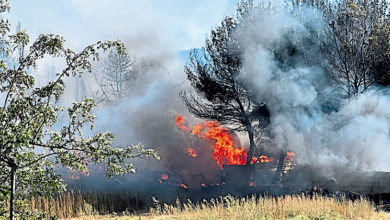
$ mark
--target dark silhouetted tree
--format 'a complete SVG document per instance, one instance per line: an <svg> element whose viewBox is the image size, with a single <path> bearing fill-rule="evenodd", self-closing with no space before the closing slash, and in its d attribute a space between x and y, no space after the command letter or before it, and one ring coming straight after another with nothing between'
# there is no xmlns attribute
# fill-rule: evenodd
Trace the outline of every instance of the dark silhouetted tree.
<svg viewBox="0 0 390 220"><path fill-rule="evenodd" d="M216 29L211 31L211 35L206 40L205 45L202 50L194 51L190 56L190 62L185 68L187 79L191 82L194 92L183 91L180 96L190 112L200 118L216 120L222 124L227 125L232 131L247 132L250 144L247 154L247 160L246 164L249 166L256 147L255 140L255 129L259 122L259 117L268 117L269 113L264 103L260 103L256 102L252 93L238 78L242 69L242 60L239 42L235 37L238 25L245 20L246 14L253 9L253 5L252 1L243 1L238 8L238 13L236 17L226 17Z"/></svg>

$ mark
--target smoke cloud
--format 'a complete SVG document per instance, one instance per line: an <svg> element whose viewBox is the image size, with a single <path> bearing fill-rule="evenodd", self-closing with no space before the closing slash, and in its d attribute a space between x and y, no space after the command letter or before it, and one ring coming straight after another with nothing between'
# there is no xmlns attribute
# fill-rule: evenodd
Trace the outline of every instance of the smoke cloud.
<svg viewBox="0 0 390 220"><path fill-rule="evenodd" d="M237 33L237 37L244 46L244 66L240 80L254 90L257 98L267 104L271 114L271 128L275 144L280 148L286 146L288 150L296 152L298 164L305 164L320 170L323 175L329 176L346 172L361 170L390 171L390 164L388 160L390 153L390 138L389 134L390 116L389 106L390 101L388 96L375 89L350 99L341 99L335 91L334 87L330 84L325 73L319 65L315 64L317 59L321 59L318 52L319 48L315 46L306 51L306 60L301 56L288 54L283 62L274 54L280 47L285 49L288 44L300 47L305 39L318 41L315 36L311 36L305 25L304 20L298 19L285 9L279 8L270 13L265 8L260 8L252 16L258 19L252 19ZM305 20L321 26L322 20L311 10L305 9ZM283 56L289 52L284 49Z"/></svg>
<svg viewBox="0 0 390 220"><path fill-rule="evenodd" d="M316 11L309 9L303 11L305 19L301 19L284 8L272 8L272 14L265 8L260 8L253 13L235 35L243 49L243 68L239 80L253 90L258 100L266 103L271 115L270 128L274 145L280 148L285 147L296 154L297 164L309 166L325 176L332 176L358 170L390 171L389 155L390 138L389 134L390 116L390 97L376 89L349 99L342 99L328 80L326 73L319 64L319 46L314 44L305 50L305 57L299 54L290 54L286 49L289 44L301 49L305 40L318 41L309 31L305 22L320 28L323 22ZM166 173L177 182L183 181L191 187L199 187L201 182L209 184L218 181L219 169L212 157L212 142L201 140L182 131L174 124L176 115L186 115L190 125L198 121L191 117L178 97L178 91L190 89L183 70L183 53L179 55L165 40L155 36L140 34L124 39L130 50L130 54L136 55L138 76L131 87L130 95L114 105L100 107L97 111L96 129L100 131L110 131L116 136L114 145L119 146L141 143L147 147L155 148L161 157L161 162L143 158L136 163L139 173L122 178L122 182L133 182L138 183L146 178L158 180L162 173ZM99 182L87 177L88 184L96 184L96 187L105 187L113 182L101 181L102 176L97 176ZM188 147L195 148L198 158L191 158L186 151ZM87 79L92 90L97 88L92 79ZM245 135L240 142L247 142Z"/></svg>
<svg viewBox="0 0 390 220"><path fill-rule="evenodd" d="M120 183L114 184L102 175L103 171L92 168L90 177L81 178L82 185L103 190L125 187L129 184L137 184L142 188L139 183L152 180L157 183L162 174L168 174L170 183L184 183L192 188L201 187L201 183L216 183L220 171L216 163L212 158L213 142L203 140L184 132L175 124L176 115L184 115L189 126L197 122L196 118L191 117L178 95L181 90L190 88L184 73L184 59L187 59L188 51L180 52L169 50L163 39L146 37L140 36L128 38L123 41L128 46L130 55L135 54L137 75L135 80L131 83L129 95L118 102L100 105L95 112L97 119L95 125L96 131L111 131L115 137L114 146L121 147L140 143L146 147L156 149L161 159L159 161L149 158L141 158L136 161L137 174L130 174L120 178ZM93 78L84 78L90 88L98 89ZM196 158L191 157L187 151L188 146L193 148L197 154ZM96 65L94 71L100 71L100 66ZM89 94L95 93L92 89ZM143 51L141 54L136 51ZM130 46L137 45L137 47Z"/></svg>

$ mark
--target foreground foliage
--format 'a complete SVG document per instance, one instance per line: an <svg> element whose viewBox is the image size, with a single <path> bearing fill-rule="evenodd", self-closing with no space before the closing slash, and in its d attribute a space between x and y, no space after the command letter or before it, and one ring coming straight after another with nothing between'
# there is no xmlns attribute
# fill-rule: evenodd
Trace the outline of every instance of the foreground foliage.
<svg viewBox="0 0 390 220"><path fill-rule="evenodd" d="M258 198L255 197L239 199L231 196L220 197L211 201L194 204L190 201L183 203L179 201L174 205L160 204L157 200L154 208L148 213L137 215L126 212L118 214L114 213L110 215L98 215L93 208L84 203L82 207L81 198L74 194L74 198L70 197L66 200L68 204L81 204L78 207L71 205L73 207L61 207L64 211L68 209L75 212L73 216L79 216L76 218L67 218L70 219L147 219L390 219L390 214L379 210L374 204L363 198L353 201L321 196L291 195L283 197L275 197L269 196ZM46 203L48 207L56 204Z"/></svg>
<svg viewBox="0 0 390 220"><path fill-rule="evenodd" d="M88 164L93 163L102 163L106 165L107 175L111 177L135 171L135 167L131 162L139 156L152 156L158 158L154 151L150 149L145 149L140 145L118 148L112 146L113 136L110 132L93 132L95 116L91 113L95 105L93 100L88 98L81 102L75 102L68 106L61 105L61 99L64 94L66 77L79 76L85 72L91 72L92 66L91 61L99 59L99 51L106 51L112 48L119 54L125 54L125 46L119 41L100 41L84 48L80 53L65 47L65 40L61 35L49 34L41 34L34 42L30 43L30 38L26 31L19 30L14 34L10 34L10 26L7 20L0 18L0 40L1 44L0 69L0 194L0 216L14 219L14 210L18 211L17 216L21 218L31 218L28 213L24 213L23 205L19 202L13 202L35 195L43 195L47 196L65 189L65 184L55 170L59 166L73 170L77 170L88 174ZM52 57L62 61L64 67L56 73L56 79L46 84L37 81L34 73L39 61L48 57ZM9 11L10 7L6 0L2 0L0 4L0 14ZM18 50L18 61L11 63L12 58Z"/></svg>

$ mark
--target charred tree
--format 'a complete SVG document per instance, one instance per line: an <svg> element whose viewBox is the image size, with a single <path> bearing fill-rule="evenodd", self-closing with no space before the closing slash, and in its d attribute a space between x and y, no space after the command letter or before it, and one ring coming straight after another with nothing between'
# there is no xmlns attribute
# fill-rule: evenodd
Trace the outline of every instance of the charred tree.
<svg viewBox="0 0 390 220"><path fill-rule="evenodd" d="M287 155L286 149L287 148L283 147L280 153L279 159L278 161L278 165L273 178L272 183L273 184L278 184L281 179L281 175L283 174L284 162L285 158Z"/></svg>
<svg viewBox="0 0 390 220"><path fill-rule="evenodd" d="M327 72L330 80L333 84L339 88L340 94L346 98L350 98L356 95L364 92L375 86L389 85L390 81L390 68L388 64L390 61L390 25L389 8L390 4L385 0L344 0L340 1L320 0L292 0L292 4L298 7L305 6L313 7L320 11L324 20L324 27L317 30L321 47L322 60L321 64Z"/></svg>
<svg viewBox="0 0 390 220"><path fill-rule="evenodd" d="M98 101L108 102L123 99L129 92L130 88L130 84L136 77L135 62L134 58L127 54L118 54L115 50L111 50L109 54L102 64L102 73L95 73L95 77L96 81L100 88L98 96Z"/></svg>
<svg viewBox="0 0 390 220"><path fill-rule="evenodd" d="M245 15L253 6L252 1L247 1L239 5L237 17L226 17L216 29L211 31L211 36L206 39L205 46L200 50L194 50L190 56L190 63L184 68L188 78L194 90L193 92L183 91L180 96L184 103L192 114L200 118L215 120L235 131L247 133L250 144L247 154L246 166L249 166L256 147L255 140L255 130L259 122L259 116L269 117L269 113L264 103L257 102L249 89L238 79L242 69L242 53L238 39L235 38L240 23L245 19ZM258 114L264 112L263 116Z"/></svg>

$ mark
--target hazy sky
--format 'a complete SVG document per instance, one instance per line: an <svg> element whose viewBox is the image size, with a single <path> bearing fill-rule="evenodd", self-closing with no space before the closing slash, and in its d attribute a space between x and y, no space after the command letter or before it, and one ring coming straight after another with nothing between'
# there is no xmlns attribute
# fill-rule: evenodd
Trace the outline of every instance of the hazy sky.
<svg viewBox="0 0 390 220"><path fill-rule="evenodd" d="M137 36L147 36L153 39L157 38L177 50L187 49L201 46L204 41L205 35L222 20L225 15L234 15L236 6L239 0L134 0L10 0L11 6L11 12L6 16L11 22L13 31L18 21L22 23L22 29L27 29L33 39L40 33L55 33L64 35L67 40L68 46L77 49L101 39L116 39L137 38Z"/></svg>

